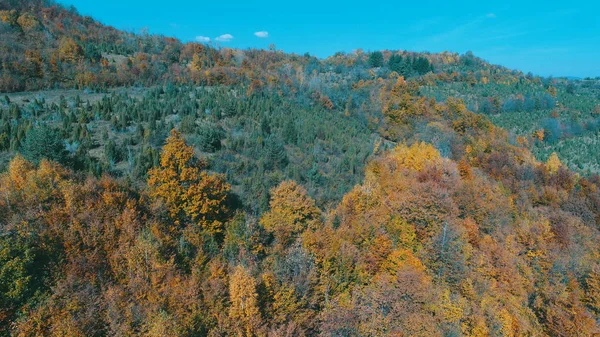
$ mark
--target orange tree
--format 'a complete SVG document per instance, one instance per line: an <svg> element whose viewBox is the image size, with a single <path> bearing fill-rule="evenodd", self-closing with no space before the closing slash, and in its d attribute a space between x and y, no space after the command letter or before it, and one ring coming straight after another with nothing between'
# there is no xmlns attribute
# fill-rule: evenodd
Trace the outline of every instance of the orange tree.
<svg viewBox="0 0 600 337"><path fill-rule="evenodd" d="M223 224L228 215L227 199L230 191L230 186L221 175L205 172L206 163L194 156L193 148L187 145L178 131L173 129L162 150L159 167L150 170L148 182L151 196L163 201L167 207L171 216L177 225L189 222L198 223L202 229L214 234L222 231Z"/></svg>

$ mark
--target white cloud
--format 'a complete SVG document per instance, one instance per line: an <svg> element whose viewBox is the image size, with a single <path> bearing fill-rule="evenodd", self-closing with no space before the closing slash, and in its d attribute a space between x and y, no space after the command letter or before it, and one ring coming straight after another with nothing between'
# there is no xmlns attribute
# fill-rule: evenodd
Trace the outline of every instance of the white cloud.
<svg viewBox="0 0 600 337"><path fill-rule="evenodd" d="M260 38L267 38L269 35L270 34L266 31L257 31L259 32L255 32L254 35Z"/></svg>
<svg viewBox="0 0 600 337"><path fill-rule="evenodd" d="M201 36L196 36L195 40L198 42L205 43L210 42L211 39L209 37Z"/></svg>
<svg viewBox="0 0 600 337"><path fill-rule="evenodd" d="M488 18L496 18L496 14L494 13L490 13L485 16Z"/></svg>
<svg viewBox="0 0 600 337"><path fill-rule="evenodd" d="M230 34L224 34L214 39L217 41L224 42L228 42L232 40L234 37Z"/></svg>

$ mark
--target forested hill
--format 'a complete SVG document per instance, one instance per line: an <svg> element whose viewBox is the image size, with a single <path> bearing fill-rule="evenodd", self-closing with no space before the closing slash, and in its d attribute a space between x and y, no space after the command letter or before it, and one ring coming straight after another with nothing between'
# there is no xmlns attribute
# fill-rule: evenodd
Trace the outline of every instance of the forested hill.
<svg viewBox="0 0 600 337"><path fill-rule="evenodd" d="M592 336L600 334L600 192L598 138L600 85L596 79L573 80L536 77L489 64L471 55L418 53L398 51L340 53L326 59L277 51L220 49L158 36L131 34L112 29L48 1L0 1L0 208L0 336Z"/></svg>
<svg viewBox="0 0 600 337"><path fill-rule="evenodd" d="M324 60L306 55L300 56L276 51L219 49L199 43L182 43L176 39L152 35L121 32L78 14L75 8L66 9L48 0L2 1L0 5L0 92L75 88L98 93L110 88L135 85L143 87L171 85L218 86L237 86L250 93L275 92L285 95L294 94L294 100L346 111L346 106L360 110L371 108L355 96L363 86L371 87L398 75L418 82L424 95L443 102L449 97L461 98L471 111L487 115L495 124L509 130L513 138L528 137L528 145L539 160L547 160L555 151L569 168L585 174L600 172L598 131L600 127L600 80L591 78L574 80L537 77L490 64L470 54L442 53L438 54L398 51L339 53Z"/></svg>
<svg viewBox="0 0 600 337"><path fill-rule="evenodd" d="M375 53L339 54L323 62L310 57L258 50L248 50L218 49L198 43L182 43L176 39L153 35L125 33L103 25L91 18L80 16L75 8L67 9L48 0L2 1L0 5L2 65L0 69L0 92L6 92L58 88L102 88L126 85L147 85L171 83L203 85L230 84L243 82L249 85L253 81L272 82L276 79L285 80L284 65L288 67L306 66L312 63L321 63L334 73L349 73L347 67L356 68L352 80L364 78L364 74L356 73L373 68L383 68L377 75L384 75L394 72L406 77L434 73L445 73L446 80L461 77L468 82L477 81L486 75L474 72L485 71L489 81L500 75L517 80L524 76L520 73L490 65L470 55L460 57L456 54L446 53L438 54L398 52Z"/></svg>

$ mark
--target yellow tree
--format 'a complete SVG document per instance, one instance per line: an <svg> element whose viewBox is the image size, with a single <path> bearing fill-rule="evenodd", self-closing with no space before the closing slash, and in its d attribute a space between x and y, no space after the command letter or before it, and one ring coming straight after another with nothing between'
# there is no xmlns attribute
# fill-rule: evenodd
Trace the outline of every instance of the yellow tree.
<svg viewBox="0 0 600 337"><path fill-rule="evenodd" d="M538 139L539 141L543 141L545 137L545 130L543 129L539 129L534 132L534 137Z"/></svg>
<svg viewBox="0 0 600 337"><path fill-rule="evenodd" d="M39 29L41 26L40 22L39 22L35 16L30 13L25 13L18 17L17 22L21 28L25 31L31 31Z"/></svg>
<svg viewBox="0 0 600 337"><path fill-rule="evenodd" d="M203 67L204 61L204 59L198 54L194 54L190 65L192 70L197 71L201 71Z"/></svg>
<svg viewBox="0 0 600 337"><path fill-rule="evenodd" d="M19 16L16 10L12 9L13 10L4 10L0 11L0 21L1 21L12 26L16 26L18 23L17 21Z"/></svg>
<svg viewBox="0 0 600 337"><path fill-rule="evenodd" d="M417 142L409 146L401 144L392 150L392 158L396 159L398 166L404 168L412 170L419 171L423 169L427 166L439 162L441 159L441 155L433 145L423 142Z"/></svg>
<svg viewBox="0 0 600 337"><path fill-rule="evenodd" d="M600 272L598 268L594 268L587 278L585 283L586 285L584 301L595 313L600 313Z"/></svg>
<svg viewBox="0 0 600 337"><path fill-rule="evenodd" d="M229 316L238 336L254 336L259 328L261 318L258 306L258 295L256 289L256 281L245 268L241 266L237 266L231 276L229 284L229 292L231 304L229 311Z"/></svg>
<svg viewBox="0 0 600 337"><path fill-rule="evenodd" d="M75 62L80 59L83 55L83 50L79 44L74 40L70 38L62 38L59 44L59 53L61 60L71 62Z"/></svg>
<svg viewBox="0 0 600 337"><path fill-rule="evenodd" d="M8 167L8 172L3 177L1 186L5 187L12 186L14 190L24 190L27 179L28 174L36 168L21 156L17 154L11 161Z"/></svg>
<svg viewBox="0 0 600 337"><path fill-rule="evenodd" d="M562 165L562 164L556 152L553 152L548 159L546 163L549 172L552 174L556 173Z"/></svg>
<svg viewBox="0 0 600 337"><path fill-rule="evenodd" d="M172 130L161 154L160 166L150 170L148 182L151 196L162 199L168 208L171 215L179 225L182 221L189 220L199 223L203 228L213 233L220 232L225 218L228 212L226 201L230 189L230 185L226 183L222 175L210 174L204 171L205 163L194 156L193 148L187 145L178 131Z"/></svg>
<svg viewBox="0 0 600 337"><path fill-rule="evenodd" d="M308 196L306 190L295 182L290 180L282 182L280 185L271 190L270 210L264 214L260 221L267 231L272 232L280 245L287 246L297 236L308 228L312 229L316 229L320 223L320 211L316 206L314 200Z"/></svg>
<svg viewBox="0 0 600 337"><path fill-rule="evenodd" d="M387 88L382 89L381 99L384 104L383 113L387 124L403 124L413 117L422 114L422 108L417 99L413 95L418 87L412 82L406 82L403 77L399 77L394 85L388 93Z"/></svg>

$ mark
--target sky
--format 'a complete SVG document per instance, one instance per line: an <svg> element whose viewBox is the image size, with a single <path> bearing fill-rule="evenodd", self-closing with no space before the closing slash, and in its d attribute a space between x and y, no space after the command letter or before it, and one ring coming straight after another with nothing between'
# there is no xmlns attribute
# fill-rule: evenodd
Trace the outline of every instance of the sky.
<svg viewBox="0 0 600 337"><path fill-rule="evenodd" d="M301 54L308 53L320 57L330 56L337 52L351 52L357 49L366 51L383 50L400 50L436 52L447 51L462 53L469 51L492 63L544 76L596 77L600 74L600 1L596 0L555 1L551 0L459 1L445 0L377 1L327 0L281 1L265 0L260 2L237 0L215 1L174 0L166 1L138 0L57 0L62 4L75 6L81 14L91 16L104 23L126 31L140 32L145 28L149 33L175 37L185 42L197 41L223 47L242 48L268 48L272 43L279 50Z"/></svg>

